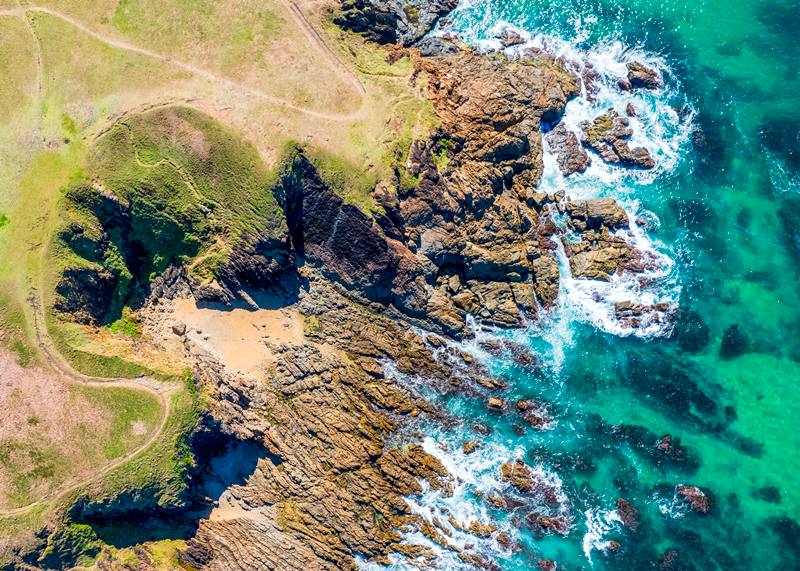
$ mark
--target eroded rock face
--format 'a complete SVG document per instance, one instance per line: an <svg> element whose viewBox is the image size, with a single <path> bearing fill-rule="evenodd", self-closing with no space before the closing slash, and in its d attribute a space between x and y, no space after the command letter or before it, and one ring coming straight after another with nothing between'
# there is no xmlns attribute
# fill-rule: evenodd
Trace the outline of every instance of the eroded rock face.
<svg viewBox="0 0 800 571"><path fill-rule="evenodd" d="M310 321L309 341L300 345L273 347L277 359L264 380L229 372L210 356L196 352L195 378L207 386L214 401L210 409L223 431L242 441L260 443L265 452L247 485L230 488L241 516L202 520L191 551L184 556L187 563L214 554L201 568L209 570L290 569L355 569L353 554L380 559L393 552L425 553L424 548L399 544L401 537L397 530L420 525L401 496L421 493L420 480L427 480L434 489L447 488L445 467L413 443L405 450L386 447L384 437L412 414L437 414L430 406L408 394L374 366L374 357L409 358L417 362L419 369L437 369L426 345L391 321L370 315L324 286L318 286L301 303L301 310ZM323 342L345 349L346 353L320 347Z"/></svg>
<svg viewBox="0 0 800 571"><path fill-rule="evenodd" d="M341 14L334 20L337 25L364 35L367 40L383 44L401 44L407 46L414 44L432 29L440 17L450 12L456 7L458 0L341 0Z"/></svg>
<svg viewBox="0 0 800 571"><path fill-rule="evenodd" d="M559 123L554 129L547 134L546 139L548 143L550 151L555 154L561 172L564 176L568 176L577 172L583 173L591 164L591 160L585 150L580 144L576 135L570 131L567 130L563 123Z"/></svg>

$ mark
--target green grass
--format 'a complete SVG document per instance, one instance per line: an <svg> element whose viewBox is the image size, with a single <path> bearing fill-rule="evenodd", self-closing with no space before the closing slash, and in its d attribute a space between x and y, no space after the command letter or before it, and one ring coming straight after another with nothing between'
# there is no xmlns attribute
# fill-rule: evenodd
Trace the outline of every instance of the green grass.
<svg viewBox="0 0 800 571"><path fill-rule="evenodd" d="M39 354L32 340L30 329L22 304L19 303L8 294L0 294L0 330L3 334L0 345L12 351L18 364L25 367L40 363ZM9 285L7 280L0 283L0 288L8 290Z"/></svg>
<svg viewBox="0 0 800 571"><path fill-rule="evenodd" d="M133 284L149 282L164 271L169 264L190 265L197 261L192 273L207 281L212 279L235 245L253 236L283 241L287 230L285 218L273 194L278 177L260 158L254 148L237 134L206 115L189 108L170 107L135 116L113 128L91 148L86 168L87 178L75 177L65 191L61 207L61 223L53 250L61 268L105 268L115 276L117 282L108 313L108 321L113 324L121 318ZM98 190L99 183L120 202L109 199ZM123 252L138 252L136 259Z"/></svg>
<svg viewBox="0 0 800 571"><path fill-rule="evenodd" d="M369 213L376 209L370 194L383 173L377 168L366 169L346 159L319 147L309 145L304 148L304 153L315 167L326 184L338 194L344 197L346 202L356 204L364 211Z"/></svg>
<svg viewBox="0 0 800 571"><path fill-rule="evenodd" d="M81 385L73 385L70 389L74 396L81 397L90 404L106 412L110 421L110 430L107 441L102 444L103 453L106 459L111 460L123 456L130 450L141 444L158 424L161 417L161 405L157 397L147 391L130 389L122 387L89 387ZM147 430L145 435L132 435L132 426L133 422L143 422Z"/></svg>
<svg viewBox="0 0 800 571"><path fill-rule="evenodd" d="M61 322L54 314L50 313L47 317L48 333L56 349L76 370L90 377L105 378L133 378L143 375L160 377L156 372L148 368L115 356L100 355L80 347L88 344L88 340L82 338L70 324Z"/></svg>

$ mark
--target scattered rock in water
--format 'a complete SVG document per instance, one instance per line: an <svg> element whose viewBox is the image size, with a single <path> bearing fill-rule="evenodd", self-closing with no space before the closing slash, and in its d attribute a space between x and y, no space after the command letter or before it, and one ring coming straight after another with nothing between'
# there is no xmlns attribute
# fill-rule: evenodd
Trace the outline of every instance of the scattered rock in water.
<svg viewBox="0 0 800 571"><path fill-rule="evenodd" d="M567 535L569 532L569 524L564 516L547 516L536 513L533 513L526 516L526 520L531 527L536 531L539 531L547 533L555 533L561 535Z"/></svg>
<svg viewBox="0 0 800 571"><path fill-rule="evenodd" d="M595 118L593 122L585 121L581 123L582 132L580 138L582 145L595 151L605 163L618 164L629 167L637 167L643 169L651 169L656 165L649 152L644 147L629 148L627 141L633 134L633 130L629 128L628 120L620 116L613 108L609 108L606 113Z"/></svg>
<svg viewBox="0 0 800 571"><path fill-rule="evenodd" d="M504 29L499 36L501 44L506 48L511 46L524 44L525 40L516 32L512 30Z"/></svg>
<svg viewBox="0 0 800 571"><path fill-rule="evenodd" d="M563 176L568 176L577 172L584 173L591 164L591 161L585 149L580 143L577 136L572 132L567 130L563 123L561 122L547 134L545 138L548 144L551 153L555 155L560 170Z"/></svg>
<svg viewBox="0 0 800 571"><path fill-rule="evenodd" d="M468 441L463 444L463 452L466 454L470 454L472 453L482 446L482 442L478 441Z"/></svg>
<svg viewBox="0 0 800 571"><path fill-rule="evenodd" d="M643 305L634 303L630 301L616 302L614 307L615 317L623 327L640 328L643 324L660 323L662 319L662 315L670 312L670 305L666 303L660 303L653 305Z"/></svg>
<svg viewBox="0 0 800 571"><path fill-rule="evenodd" d="M668 434L658 438L653 432L642 426L622 424L611 429L611 433L614 438L629 445L634 452L638 454L652 465L657 467L682 469L686 473L693 472L700 468L700 461L692 451L681 444L681 440Z"/></svg>
<svg viewBox="0 0 800 571"><path fill-rule="evenodd" d="M539 402L534 399L522 399L516 402L518 410L527 424L533 428L540 430L547 430L551 428L550 424L553 420L553 416L549 411L544 403Z"/></svg>
<svg viewBox="0 0 800 571"><path fill-rule="evenodd" d="M558 503L557 489L553 486L531 471L522 459L517 459L513 462L506 462L501 467L501 478L503 482L510 482L519 492L536 497L540 501L545 505L552 507L556 507Z"/></svg>
<svg viewBox="0 0 800 571"><path fill-rule="evenodd" d="M492 355L497 356L502 353L502 346L500 342L496 340L485 340L478 343L479 347L488 353Z"/></svg>
<svg viewBox="0 0 800 571"><path fill-rule="evenodd" d="M540 571L556 571L557 567L555 562L551 559L538 559L536 563L537 569Z"/></svg>
<svg viewBox="0 0 800 571"><path fill-rule="evenodd" d="M698 352L705 348L710 343L710 328L703 320L699 312L692 309L687 309L680 312L677 324L673 330L672 338L676 339L680 348L685 351Z"/></svg>
<svg viewBox="0 0 800 571"><path fill-rule="evenodd" d="M636 110L635 109L631 103L629 101L626 106L626 115L630 117L634 117L637 116Z"/></svg>
<svg viewBox="0 0 800 571"><path fill-rule="evenodd" d="M706 514L710 511L711 505L711 498L700 489L699 487L691 485L679 485L677 488L677 492L692 508L694 510L702 514Z"/></svg>
<svg viewBox="0 0 800 571"><path fill-rule="evenodd" d="M628 73L627 76L628 81L634 88L657 89L661 84L657 72L654 70L649 68L638 62L632 62L627 64Z"/></svg>
<svg viewBox="0 0 800 571"><path fill-rule="evenodd" d="M618 550L621 546L618 541L612 540L608 543L607 547L608 551L614 552Z"/></svg>
<svg viewBox="0 0 800 571"><path fill-rule="evenodd" d="M186 332L186 324L182 321L178 321L172 324L172 332L176 335L183 336Z"/></svg>
<svg viewBox="0 0 800 571"><path fill-rule="evenodd" d="M486 407L490 412L501 413L505 410L505 402L502 398L493 397L488 400Z"/></svg>
<svg viewBox="0 0 800 571"><path fill-rule="evenodd" d="M625 80L618 80L617 85L620 90L624 91L629 92L633 90L633 85L629 82Z"/></svg>
<svg viewBox="0 0 800 571"><path fill-rule="evenodd" d="M720 355L724 358L734 358L742 355L748 352L749 342L746 336L741 330L738 324L733 324L724 332L720 349Z"/></svg>
<svg viewBox="0 0 800 571"><path fill-rule="evenodd" d="M641 526L641 521L640 512L625 499L620 498L616 500L616 506L617 512L624 527L633 533L638 532Z"/></svg>

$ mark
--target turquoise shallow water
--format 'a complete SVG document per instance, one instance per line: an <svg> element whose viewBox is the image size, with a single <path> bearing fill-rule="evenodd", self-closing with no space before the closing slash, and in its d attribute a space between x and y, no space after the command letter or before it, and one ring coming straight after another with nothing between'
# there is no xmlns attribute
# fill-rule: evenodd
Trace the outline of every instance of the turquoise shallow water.
<svg viewBox="0 0 800 571"><path fill-rule="evenodd" d="M564 181L549 158L542 184L549 192L563 187L574 197L613 196L635 217L649 221L635 230L637 244L659 255L663 268L643 287L624 282L598 288L564 277L559 309L528 331L483 333L467 347L510 383L508 398L533 397L549 401L556 417L554 430L517 435L513 427L520 417L488 415L480 398L421 389L464 421L447 430L429 426L426 447L462 479L451 499L432 492L412 503L425 517L494 520L526 549L509 556L485 540L477 546L506 569L534 569L538 557L550 557L566 569L618 569L777 570L800 568L800 436L800 300L797 293L800 264L800 13L800 2L708 0L691 2L469 0L454 13L447 28L473 44L499 48L494 38L506 26L517 30L530 42L576 61L591 61L606 81L594 100L570 102L564 122L571 127L613 105L621 112L629 99L642 113L633 123L637 142L649 148L659 166L653 173L623 171L595 163L588 173ZM560 488L571 508L572 529L568 536L538 536L511 523L515 513L491 508L475 496L499 488L499 464L520 456ZM628 298L676 303L682 310L675 329L655 327L630 336L607 316L612 302ZM641 59L665 73L666 90L626 96L613 87L626 61ZM511 338L535 351L541 362L534 372L480 350L481 337ZM665 433L679 438L688 449L686 463L660 464L635 444L651 447ZM673 493L677 484L694 484L710 491L714 506L705 517L692 512ZM641 512L642 526L636 535L622 529L615 511L616 498L626 498ZM465 439L475 437L487 442L475 455L465 456L458 450ZM442 552L440 568L457 568L461 561ZM632 425L627 441L614 435L613 425ZM478 435L472 427L479 420L493 427L492 435ZM727 356L722 345L727 331L737 349ZM621 544L615 555L606 549L611 539ZM674 558L660 559L669 548L677 550ZM455 535L454 544L476 543Z"/></svg>

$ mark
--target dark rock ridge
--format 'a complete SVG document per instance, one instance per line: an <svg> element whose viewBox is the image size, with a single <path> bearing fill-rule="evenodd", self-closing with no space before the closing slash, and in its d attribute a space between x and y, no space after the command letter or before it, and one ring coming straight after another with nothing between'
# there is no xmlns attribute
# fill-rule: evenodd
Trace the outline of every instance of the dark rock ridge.
<svg viewBox="0 0 800 571"><path fill-rule="evenodd" d="M439 18L453 10L458 5L458 0L341 0L341 13L333 20L338 26L363 34L367 40L383 44L398 44L409 46L417 42L434 27Z"/></svg>

